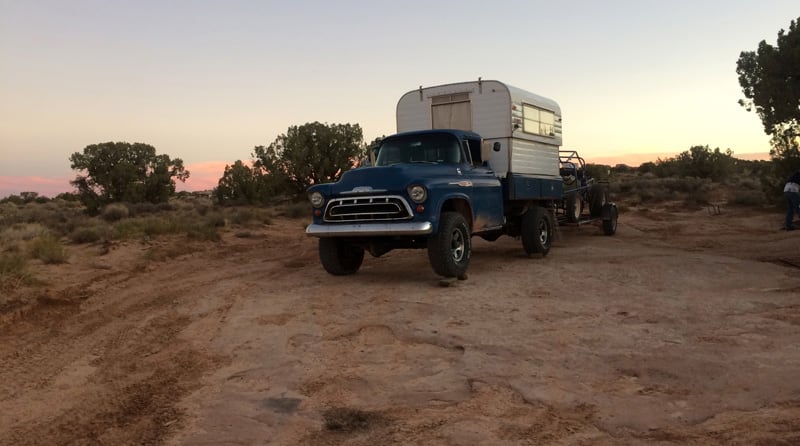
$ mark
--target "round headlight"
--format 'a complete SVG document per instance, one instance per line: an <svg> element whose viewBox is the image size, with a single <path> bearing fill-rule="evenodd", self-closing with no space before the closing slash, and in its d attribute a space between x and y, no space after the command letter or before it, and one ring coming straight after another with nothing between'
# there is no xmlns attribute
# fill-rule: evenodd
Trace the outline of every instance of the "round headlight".
<svg viewBox="0 0 800 446"><path fill-rule="evenodd" d="M421 203L425 201L427 197L427 191L423 186L419 185L413 185L408 187L408 192L410 199L416 203Z"/></svg>
<svg viewBox="0 0 800 446"><path fill-rule="evenodd" d="M324 198L322 194L319 192L315 191L310 194L309 198L311 203L313 207L318 208L322 206L324 202Z"/></svg>

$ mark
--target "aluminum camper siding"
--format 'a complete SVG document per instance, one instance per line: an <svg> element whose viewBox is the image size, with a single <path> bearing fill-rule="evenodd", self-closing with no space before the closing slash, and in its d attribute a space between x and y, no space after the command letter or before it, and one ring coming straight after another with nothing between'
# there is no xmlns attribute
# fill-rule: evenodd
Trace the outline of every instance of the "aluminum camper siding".
<svg viewBox="0 0 800 446"><path fill-rule="evenodd" d="M397 132L429 129L433 128L432 98L448 95L468 94L471 107L471 127L462 129L476 132L489 142L499 141L502 146L500 152L492 152L490 164L498 177L505 178L510 174L546 180L560 180L558 173L559 162L558 151L562 141L561 114L560 108L555 101L500 82L491 80L483 81L478 80L417 89L404 94L397 103ZM515 119L522 125L522 104L527 104L555 113L554 135L550 137L524 133L521 128L513 129ZM512 106L516 106L517 110L512 112Z"/></svg>

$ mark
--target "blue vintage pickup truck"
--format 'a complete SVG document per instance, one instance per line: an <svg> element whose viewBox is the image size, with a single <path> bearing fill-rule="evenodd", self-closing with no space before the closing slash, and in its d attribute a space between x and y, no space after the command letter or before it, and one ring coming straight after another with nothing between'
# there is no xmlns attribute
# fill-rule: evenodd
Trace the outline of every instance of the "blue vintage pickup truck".
<svg viewBox="0 0 800 446"><path fill-rule="evenodd" d="M360 268L366 251L377 257L395 249L426 248L433 271L442 276L464 278L470 261L472 235L492 241L503 235L521 238L525 253L546 255L551 248L555 223L579 223L602 218L604 232L611 236L616 230L617 207L607 201L606 190L586 177L583 160L575 155L564 157L559 150L561 139L561 113L556 102L496 81L479 80L410 91L399 100L397 115L399 133L383 139L369 167L360 167L346 172L338 182L311 186L308 191L313 211L313 221L306 229L307 235L319 238L319 255L324 270L335 275L353 274Z"/></svg>

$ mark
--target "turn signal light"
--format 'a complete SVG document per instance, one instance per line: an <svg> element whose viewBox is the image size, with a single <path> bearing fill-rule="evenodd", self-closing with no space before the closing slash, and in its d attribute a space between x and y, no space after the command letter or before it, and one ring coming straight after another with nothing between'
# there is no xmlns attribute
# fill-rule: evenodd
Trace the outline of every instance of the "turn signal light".
<svg viewBox="0 0 800 446"><path fill-rule="evenodd" d="M421 205L417 205L416 210L417 213L421 214L423 213L425 209L423 205L419 204Z"/></svg>

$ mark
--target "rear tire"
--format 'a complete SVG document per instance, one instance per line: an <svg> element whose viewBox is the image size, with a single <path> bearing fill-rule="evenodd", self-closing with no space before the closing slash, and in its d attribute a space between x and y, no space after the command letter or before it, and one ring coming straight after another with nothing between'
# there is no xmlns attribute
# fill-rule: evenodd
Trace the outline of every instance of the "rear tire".
<svg viewBox="0 0 800 446"><path fill-rule="evenodd" d="M608 218L603 220L602 225L604 234L608 236L614 235L617 229L618 213L616 206L607 203Z"/></svg>
<svg viewBox="0 0 800 446"><path fill-rule="evenodd" d="M595 184L590 188L589 192L590 214L592 218L596 218L602 216L603 206L608 202L607 191L603 185L599 184Z"/></svg>
<svg viewBox="0 0 800 446"><path fill-rule="evenodd" d="M543 207L537 206L529 209L522 217L521 226L521 234L523 247L527 255L539 253L543 256L547 255L551 247L553 236L553 224L549 214Z"/></svg>
<svg viewBox="0 0 800 446"><path fill-rule="evenodd" d="M349 275L357 272L363 262L364 254L364 249L347 243L337 238L319 238L319 255L322 266L329 273L333 275Z"/></svg>
<svg viewBox="0 0 800 446"><path fill-rule="evenodd" d="M446 277L464 277L469 264L471 253L471 235L469 226L463 216L457 212L442 212L438 233L428 239L428 257L433 270L436 274Z"/></svg>

